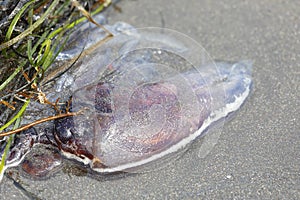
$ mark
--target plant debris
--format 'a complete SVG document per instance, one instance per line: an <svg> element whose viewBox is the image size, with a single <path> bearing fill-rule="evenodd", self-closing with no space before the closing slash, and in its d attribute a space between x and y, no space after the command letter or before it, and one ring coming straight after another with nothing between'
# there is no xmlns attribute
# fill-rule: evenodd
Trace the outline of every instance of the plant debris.
<svg viewBox="0 0 300 200"><path fill-rule="evenodd" d="M100 12L111 3L111 0L92 0L88 1L78 0L69 0L65 1L53 0L54 1L44 0L39 1L33 0L5 0L0 2L0 33L0 131L6 130L6 133L0 133L0 137L1 141L6 140L5 147L1 146L1 149L5 148L5 152L1 156L0 173L2 177L5 167L5 159L11 143L14 134L40 123L58 118L80 114L68 112L64 113L59 113L55 116L37 120L31 124L19 128L21 119L30 101L37 101L43 104L47 104L53 107L57 102L53 103L48 101L45 94L40 87L40 83L44 78L45 72L51 68L56 57L63 48L68 39L68 37L74 26L88 19L91 22L108 32L103 26L94 21L91 16ZM12 135L9 137L5 136Z"/></svg>

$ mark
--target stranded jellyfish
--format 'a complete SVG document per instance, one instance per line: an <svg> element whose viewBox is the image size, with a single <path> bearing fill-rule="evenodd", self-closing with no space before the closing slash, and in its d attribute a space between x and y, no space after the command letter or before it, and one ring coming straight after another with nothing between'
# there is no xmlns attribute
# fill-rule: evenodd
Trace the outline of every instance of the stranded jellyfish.
<svg viewBox="0 0 300 200"><path fill-rule="evenodd" d="M115 36L102 44L80 60L75 68L56 81L56 86L52 88L52 98L72 99L71 111L83 110L83 114L56 120L51 133L47 132L42 142L36 134L32 134L32 142L17 149L22 153L17 157L19 163L26 153L31 148L33 143L44 143L45 138L52 138L48 145L53 145L67 158L78 160L98 172L111 172L131 170L167 156L180 150L197 138L208 132L210 128L216 124L221 124L228 115L238 110L249 95L252 83L251 76L252 63L248 61L232 62L214 62L203 48L193 40L185 35L172 30L155 28L135 29L124 23L118 23L108 28ZM49 159L43 156L36 156L36 158L42 158L45 166L50 169L54 168L48 161L57 165L61 162L57 152ZM38 176L44 174L44 169L39 170L37 166L31 166L35 163L26 160L22 166L30 173L34 173ZM104 32L93 27L87 43L95 42L95 39L103 38ZM71 49L62 53L59 58L71 58L76 51ZM14 156L11 151L10 159Z"/></svg>

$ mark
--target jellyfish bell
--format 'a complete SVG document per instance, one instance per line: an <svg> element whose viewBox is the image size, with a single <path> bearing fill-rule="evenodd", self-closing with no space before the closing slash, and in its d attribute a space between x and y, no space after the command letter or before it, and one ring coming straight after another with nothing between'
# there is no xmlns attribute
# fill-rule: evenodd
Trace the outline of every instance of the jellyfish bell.
<svg viewBox="0 0 300 200"><path fill-rule="evenodd" d="M147 164L178 151L209 130L211 126L218 122L220 130L226 116L239 108L249 94L251 79L249 73L251 67L247 64L237 63L233 64L223 63L214 63L205 50L192 39L180 33L167 29L151 28L127 30L124 34L117 35L102 45L81 61L81 73L74 82L72 97L72 110L77 111L85 108L85 114L73 117L73 127L72 136L80 148L72 152L62 149L66 156L83 162L90 165L93 170L100 172L128 171ZM103 57L109 54L109 59ZM58 131L57 138L61 137Z"/></svg>

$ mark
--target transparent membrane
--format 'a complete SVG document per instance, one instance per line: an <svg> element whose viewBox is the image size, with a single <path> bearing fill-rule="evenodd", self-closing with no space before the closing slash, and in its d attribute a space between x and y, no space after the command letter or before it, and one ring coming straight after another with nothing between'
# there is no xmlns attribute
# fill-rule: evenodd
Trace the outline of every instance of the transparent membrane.
<svg viewBox="0 0 300 200"><path fill-rule="evenodd" d="M112 39L101 45L92 53L81 61L81 65L73 86L74 91L72 105L74 111L85 109L85 114L74 118L75 125L77 134L90 150L108 167L93 169L100 172L129 171L136 170L145 171L164 166L170 161L174 160L193 140L209 131L210 125L218 121L218 128L214 128L214 133L219 133L222 128L224 118L218 116L217 110L220 113L225 106L225 92L222 84L217 84L222 78L216 65L204 48L192 39L181 33L169 29L153 28L134 29L126 26L121 33L115 35ZM214 136L214 142L202 143L204 149L200 148L199 157L205 157L217 142L218 137Z"/></svg>

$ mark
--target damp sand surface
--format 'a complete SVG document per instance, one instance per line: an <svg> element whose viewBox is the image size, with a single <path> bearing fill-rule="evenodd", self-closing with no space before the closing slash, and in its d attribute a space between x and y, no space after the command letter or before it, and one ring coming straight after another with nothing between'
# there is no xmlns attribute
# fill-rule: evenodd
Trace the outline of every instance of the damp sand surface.
<svg viewBox="0 0 300 200"><path fill-rule="evenodd" d="M65 161L63 170L46 180L32 180L21 176L20 184L26 191L20 189L16 183L5 177L0 187L1 199L25 199L30 197L40 199L142 199L233 199L298 199L300 195L300 136L299 131L300 109L299 100L300 66L299 61L300 37L299 12L300 2L294 0L286 2L278 0L271 1L263 0L246 1L230 0L217 1L213 2L209 0L191 0L186 3L179 0L162 1L156 0L121 1L116 5L123 9L121 13L114 9L107 9L108 23L112 24L117 21L124 21L136 27L144 27L151 26L175 29L190 36L203 45L213 59L228 60L250 59L254 61L253 72L254 87L251 96L233 119L226 123L220 136L214 146L205 157L199 155L206 138L198 140L191 145L187 152L178 159L163 168L146 173L136 174L116 174L109 177L88 175L80 167L76 167L71 163Z"/></svg>

